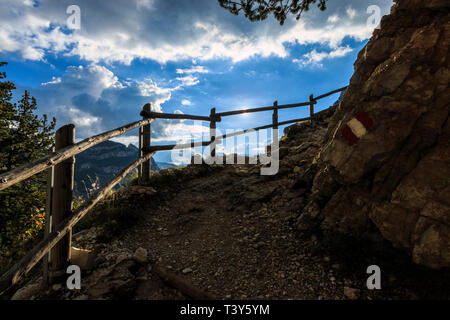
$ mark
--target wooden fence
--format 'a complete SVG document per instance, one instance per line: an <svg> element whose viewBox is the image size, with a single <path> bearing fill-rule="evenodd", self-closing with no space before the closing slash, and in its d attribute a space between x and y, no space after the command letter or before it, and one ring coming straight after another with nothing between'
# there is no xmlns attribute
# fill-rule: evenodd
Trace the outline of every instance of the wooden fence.
<svg viewBox="0 0 450 320"><path fill-rule="evenodd" d="M44 279L50 282L59 281L65 273L66 267L70 264L71 236L71 230L107 193L129 173L139 165L139 182L144 184L150 180L150 159L158 151L166 150L191 148L195 145L210 146L210 156L215 157L215 146L223 139L253 131L271 128L278 130L278 126L305 120L314 120L314 106L318 100L338 92L344 91L347 86L316 97L310 94L309 101L295 104L280 105L276 102L271 106L217 113L215 108L211 109L209 116L201 116L182 114L172 114L151 112L151 104L146 104L140 114L143 119L91 137L75 144L75 128L72 124L66 125L58 129L55 135L55 148L49 155L0 175L0 190L3 190L44 170L48 170L48 175L46 215L46 234L43 240L39 243L11 268L0 277L0 294L16 283L25 275L45 256L49 257L49 261L44 266ZM139 127L139 158L123 169L100 189L93 194L76 210L72 210L74 175L74 156L102 142L118 136ZM159 118L164 119L182 119L206 121L210 121L210 140L195 143L151 146L151 123ZM247 113L261 112L264 111L273 111L271 124L220 136L216 136L216 125L223 117ZM278 110L298 107L309 106L309 117L278 122Z"/></svg>

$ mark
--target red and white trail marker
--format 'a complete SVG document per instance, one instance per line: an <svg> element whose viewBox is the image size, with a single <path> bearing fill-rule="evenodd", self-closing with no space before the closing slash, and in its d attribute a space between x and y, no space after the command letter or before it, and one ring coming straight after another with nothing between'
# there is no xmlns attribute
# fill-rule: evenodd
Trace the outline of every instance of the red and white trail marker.
<svg viewBox="0 0 450 320"><path fill-rule="evenodd" d="M341 128L342 135L347 141L351 146L355 144L367 133L369 129L373 127L374 123L372 119L364 112L359 112L355 117L351 119L348 123Z"/></svg>

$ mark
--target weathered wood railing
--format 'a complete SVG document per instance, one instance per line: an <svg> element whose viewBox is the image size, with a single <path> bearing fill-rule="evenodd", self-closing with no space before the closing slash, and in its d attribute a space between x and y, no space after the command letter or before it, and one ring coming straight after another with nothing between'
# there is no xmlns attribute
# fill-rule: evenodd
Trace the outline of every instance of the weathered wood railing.
<svg viewBox="0 0 450 320"><path fill-rule="evenodd" d="M75 130L74 125L67 125L59 128L55 136L55 150L48 155L30 163L18 167L8 172L0 174L0 190L3 190L36 174L48 169L49 174L47 190L47 196L46 215L51 214L52 219L46 219L46 237L18 262L0 277L0 294L20 280L26 274L46 255L50 252L51 267L44 265L46 280L59 280L61 270L65 270L70 262L71 238L71 231L74 225L78 222L118 183L135 168L139 166L139 183L147 183L150 176L150 161L155 152L166 150L191 148L195 146L210 146L210 156L215 157L215 145L223 139L253 131L271 128L277 130L279 126L305 120L314 120L314 106L318 100L338 92L344 91L346 86L314 98L311 94L308 102L280 105L276 101L272 106L215 113L216 109L212 108L209 116L201 116L182 114L171 114L151 112L151 104L146 104L140 114L143 119L94 136L74 144ZM124 168L114 177L92 195L76 210L72 210L73 172L74 156L100 143L123 134L139 127L139 158ZM151 131L150 124L158 118L165 119L182 119L206 121L210 121L210 140L193 143L151 146ZM271 124L227 134L220 136L216 136L216 123L221 121L222 117L264 111L273 111ZM310 117L278 122L278 110L298 107L309 106ZM50 277L47 273L52 273L55 277Z"/></svg>

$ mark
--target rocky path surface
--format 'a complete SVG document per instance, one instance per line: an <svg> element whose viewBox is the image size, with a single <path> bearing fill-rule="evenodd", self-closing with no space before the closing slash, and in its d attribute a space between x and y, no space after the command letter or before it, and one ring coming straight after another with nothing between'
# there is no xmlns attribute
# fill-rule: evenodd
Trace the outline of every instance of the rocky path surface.
<svg viewBox="0 0 450 320"><path fill-rule="evenodd" d="M231 168L223 169L223 181L216 181L217 189L210 185L208 177L190 181L183 190L167 201L156 213L148 214L141 225L123 238L124 246L144 247L150 254L150 259L165 268L183 276L193 285L207 291L220 298L243 299L291 298L296 299L336 299L343 298L342 284L335 280L333 268L324 268L321 262L322 258L310 254L311 241L304 241L301 246L292 229L287 222L292 217L288 211L278 210L268 203L255 207L256 198L268 196L269 191L274 192L282 188L283 181L278 181L273 187L263 184L255 186L255 191L239 205L233 207L233 189L248 175L247 168ZM259 172L254 172L255 179Z"/></svg>

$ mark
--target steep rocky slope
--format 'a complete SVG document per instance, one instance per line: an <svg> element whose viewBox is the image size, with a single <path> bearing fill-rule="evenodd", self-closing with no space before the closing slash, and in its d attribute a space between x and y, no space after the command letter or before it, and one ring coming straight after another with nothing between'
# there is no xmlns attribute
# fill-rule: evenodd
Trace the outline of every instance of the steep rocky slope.
<svg viewBox="0 0 450 320"><path fill-rule="evenodd" d="M398 247L405 248L411 253L414 262L435 268L450 267L450 124L448 120L450 97L449 83L450 1L396 0L391 13L382 19L380 29L375 31L367 45L359 54L349 86L331 121L320 155L320 168L314 179L313 198L304 214L299 220L300 225L313 221L324 229L346 231L367 230L370 224L375 224L385 238Z"/></svg>

